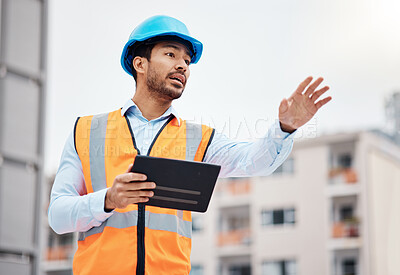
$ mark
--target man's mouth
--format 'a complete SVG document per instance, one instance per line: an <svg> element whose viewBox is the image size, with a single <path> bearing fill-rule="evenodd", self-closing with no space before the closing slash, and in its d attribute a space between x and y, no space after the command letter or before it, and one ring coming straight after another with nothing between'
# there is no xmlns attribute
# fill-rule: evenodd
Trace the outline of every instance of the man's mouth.
<svg viewBox="0 0 400 275"><path fill-rule="evenodd" d="M178 83L183 86L184 86L186 78L185 80L185 76L179 73L174 73L176 74L172 74L169 78L173 80L174 80L174 82Z"/></svg>

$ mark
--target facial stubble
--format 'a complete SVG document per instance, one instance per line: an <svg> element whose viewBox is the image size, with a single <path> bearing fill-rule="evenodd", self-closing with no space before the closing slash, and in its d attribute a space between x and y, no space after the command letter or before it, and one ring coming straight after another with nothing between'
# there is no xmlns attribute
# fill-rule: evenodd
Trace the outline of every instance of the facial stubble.
<svg viewBox="0 0 400 275"><path fill-rule="evenodd" d="M180 98L184 90L184 86L181 91L176 90L182 88L173 84L171 84L178 89L176 89L168 88L166 85L166 80L169 77L165 78L163 78L150 64L149 68L148 75L146 82L149 91L158 97L161 96L170 100L172 100Z"/></svg>

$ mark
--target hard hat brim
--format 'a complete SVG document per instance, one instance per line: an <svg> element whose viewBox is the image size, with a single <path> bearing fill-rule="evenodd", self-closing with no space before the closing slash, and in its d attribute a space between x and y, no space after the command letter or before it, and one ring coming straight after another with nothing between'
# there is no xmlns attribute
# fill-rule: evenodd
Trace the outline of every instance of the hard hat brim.
<svg viewBox="0 0 400 275"><path fill-rule="evenodd" d="M194 38L190 36L184 34L173 32L166 33L161 33L163 34L158 33L153 35L147 35L143 37L137 37L139 38L129 40L125 45L121 57L121 64L123 68L128 74L132 76L132 72L131 61L128 56L129 54L129 48L138 42L142 42L148 39L159 36L175 36L180 38L188 42L192 45L193 51L193 56L191 60L191 64L196 64L199 60L202 54L203 46L201 42Z"/></svg>

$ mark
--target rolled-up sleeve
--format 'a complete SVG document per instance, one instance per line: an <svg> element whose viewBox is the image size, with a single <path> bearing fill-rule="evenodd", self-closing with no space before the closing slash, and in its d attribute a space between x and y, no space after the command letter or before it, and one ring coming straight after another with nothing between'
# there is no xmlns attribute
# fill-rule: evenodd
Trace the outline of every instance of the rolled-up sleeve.
<svg viewBox="0 0 400 275"><path fill-rule="evenodd" d="M286 159L289 155L293 147L293 138L297 130L290 134L282 131L279 120L276 120L269 128L267 132L263 137L251 142L240 142L229 139L226 135L216 132L211 142L204 158L204 162L221 165L220 178L231 177L267 176L274 172Z"/></svg>
<svg viewBox="0 0 400 275"><path fill-rule="evenodd" d="M113 212L108 213L104 211L104 202L107 189L88 194L86 188L83 174L82 165L74 146L73 133L67 139L61 159L60 164L51 192L50 204L48 210L48 220L51 227L56 233L61 234L71 232L84 232L96 226L100 226L105 220L113 214Z"/></svg>

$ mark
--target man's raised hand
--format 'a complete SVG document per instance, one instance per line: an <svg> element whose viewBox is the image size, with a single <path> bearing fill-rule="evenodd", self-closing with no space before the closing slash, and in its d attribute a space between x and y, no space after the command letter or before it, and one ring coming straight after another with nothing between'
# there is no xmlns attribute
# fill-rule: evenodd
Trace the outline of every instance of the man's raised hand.
<svg viewBox="0 0 400 275"><path fill-rule="evenodd" d="M333 98L330 96L317 101L320 96L330 89L326 86L318 90L315 89L322 83L323 79L321 76L310 85L313 78L311 76L302 81L296 90L288 99L284 98L281 102L279 108L279 119L282 130L288 132L293 132L300 127L309 121L322 106L329 102Z"/></svg>

